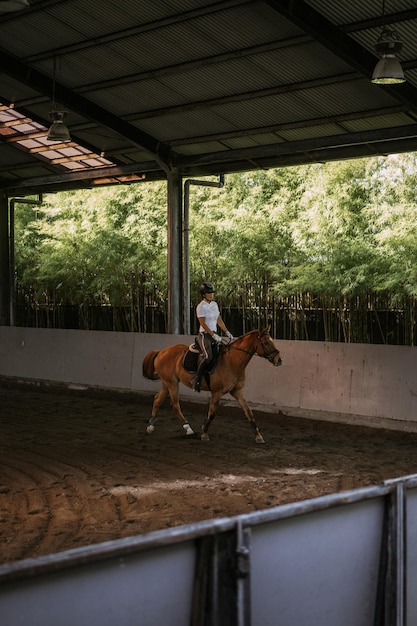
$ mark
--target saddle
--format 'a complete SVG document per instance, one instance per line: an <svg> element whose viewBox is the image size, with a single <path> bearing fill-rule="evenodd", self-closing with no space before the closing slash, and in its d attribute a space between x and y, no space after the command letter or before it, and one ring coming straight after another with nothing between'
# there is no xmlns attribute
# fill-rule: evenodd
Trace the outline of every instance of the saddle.
<svg viewBox="0 0 417 626"><path fill-rule="evenodd" d="M197 339L195 339L194 343L190 345L185 353L182 361L182 365L187 372L192 373L196 373L201 360L203 360L203 355L200 349ZM211 374L214 370L215 366L217 362L218 353L218 349L213 346L213 352L212 350L213 357L212 361L208 363L204 374Z"/></svg>
<svg viewBox="0 0 417 626"><path fill-rule="evenodd" d="M200 361L202 357L202 354L196 339L195 342L189 346L187 351L185 353L182 361L182 365L187 372L192 373L196 373Z"/></svg>

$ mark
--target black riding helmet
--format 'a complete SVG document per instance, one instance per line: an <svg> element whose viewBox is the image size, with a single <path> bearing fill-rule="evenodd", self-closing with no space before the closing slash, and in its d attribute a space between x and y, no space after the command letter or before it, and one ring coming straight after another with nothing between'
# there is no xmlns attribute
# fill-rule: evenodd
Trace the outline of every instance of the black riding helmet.
<svg viewBox="0 0 417 626"><path fill-rule="evenodd" d="M200 285L200 292L202 296L203 296L208 293L213 293L216 291L215 290L212 284L207 282L205 282Z"/></svg>

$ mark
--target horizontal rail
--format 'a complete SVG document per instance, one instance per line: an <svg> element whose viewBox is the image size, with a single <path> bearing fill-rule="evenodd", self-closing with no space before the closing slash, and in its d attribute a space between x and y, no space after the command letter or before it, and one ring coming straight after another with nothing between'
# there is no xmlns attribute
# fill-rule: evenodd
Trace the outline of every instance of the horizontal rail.
<svg viewBox="0 0 417 626"><path fill-rule="evenodd" d="M306 626L315 611L322 626L331 624L337 613L340 626L353 623L382 623L394 626L411 626L417 614L417 600L411 592L407 572L413 579L417 569L417 529L417 474L388 480L381 484L343 492L232 517L215 519L20 561L0 566L0 614L6 614L8 626L17 626L23 613L31 625L52 626L57 619L64 625L78 619L72 608L80 601L87 624L106 624L105 603L111 601L113 615L121 626L130 626L132 617L124 619L125 614L140 616L142 625L156 623L162 614L161 602L173 602L173 619L188 620L192 625L209 626L226 617L229 626L255 626L275 623L268 613L283 609L282 623ZM158 604L148 606L147 618L141 612L152 591L152 575L158 582ZM54 598L50 617L44 613L46 598ZM167 575L167 570L179 571L174 581ZM315 582L329 594L316 593ZM87 586L91 587L87 594L81 592Z"/></svg>

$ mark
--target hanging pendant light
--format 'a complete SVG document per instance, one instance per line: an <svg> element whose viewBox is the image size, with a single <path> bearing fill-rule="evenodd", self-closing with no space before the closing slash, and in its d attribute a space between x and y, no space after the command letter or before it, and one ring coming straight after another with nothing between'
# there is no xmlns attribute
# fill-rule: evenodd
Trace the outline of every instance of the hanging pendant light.
<svg viewBox="0 0 417 626"><path fill-rule="evenodd" d="M398 38L396 31L384 26L375 45L375 49L380 58L375 67L372 78L372 83L382 85L390 85L404 83L406 79L400 62L395 55L401 51L403 44ZM385 0L383 0L382 7L382 15L384 18L385 12Z"/></svg>
<svg viewBox="0 0 417 626"><path fill-rule="evenodd" d="M47 137L48 141L59 142L67 142L71 141L70 133L65 123L67 112L62 110L51 110L50 115L50 119L52 123L49 129Z"/></svg>
<svg viewBox="0 0 417 626"><path fill-rule="evenodd" d="M395 55L402 49L402 43L398 40L395 30L384 29L381 33L375 46L376 52L382 56L376 65L373 73L372 80L373 84L380 84L384 85L404 83L405 79L404 73L401 64Z"/></svg>
<svg viewBox="0 0 417 626"><path fill-rule="evenodd" d="M70 142L71 138L70 133L65 123L65 119L67 115L67 111L63 110L55 101L55 92L56 70L56 59L54 56L53 79L53 99L52 108L49 114L52 123L49 129L47 139L52 142Z"/></svg>
<svg viewBox="0 0 417 626"><path fill-rule="evenodd" d="M29 7L29 3L28 0L0 0L0 13L5 13L18 11Z"/></svg>

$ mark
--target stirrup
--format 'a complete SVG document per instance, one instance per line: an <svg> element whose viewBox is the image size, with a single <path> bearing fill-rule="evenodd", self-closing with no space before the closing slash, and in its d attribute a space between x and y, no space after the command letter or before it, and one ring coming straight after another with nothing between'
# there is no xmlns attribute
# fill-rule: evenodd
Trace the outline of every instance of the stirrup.
<svg viewBox="0 0 417 626"><path fill-rule="evenodd" d="M194 379L192 379L191 383L193 391L200 393L200 378L196 376Z"/></svg>

